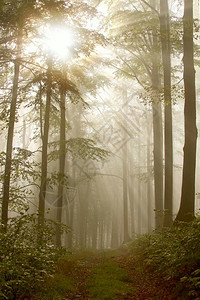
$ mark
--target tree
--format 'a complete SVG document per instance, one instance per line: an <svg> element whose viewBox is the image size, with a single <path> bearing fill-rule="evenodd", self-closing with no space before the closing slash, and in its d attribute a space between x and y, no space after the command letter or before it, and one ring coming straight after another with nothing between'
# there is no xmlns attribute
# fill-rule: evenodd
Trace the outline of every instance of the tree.
<svg viewBox="0 0 200 300"><path fill-rule="evenodd" d="M181 221L188 222L193 220L195 216L195 178L196 156L196 142L197 138L196 117L196 107L195 84L194 54L193 41L193 0L184 0L183 32L183 47L184 79L185 99L184 116L185 141L184 148L183 172L182 185L182 190L180 207L175 221Z"/></svg>
<svg viewBox="0 0 200 300"><path fill-rule="evenodd" d="M8 129L7 143L6 154L5 168L3 188L2 211L2 222L6 230L8 219L8 210L10 187L11 168L12 162L13 140L14 134L14 130L16 109L18 94L18 90L21 60L22 52L22 48L23 38L25 27L27 23L27 18L31 15L26 14L27 10L34 10L33 0L28 3L26 1L17 1L12 4L11 8L5 7L9 4L5 0L3 8L3 13L1 17L1 26L10 28L14 35L17 40L14 40L16 49L14 61L14 70L12 90L12 94L10 106L10 111ZM5 20L8 18L8 21Z"/></svg>
<svg viewBox="0 0 200 300"><path fill-rule="evenodd" d="M81 4L77 1L71 1L68 6L62 1L49 0L51 1L42 0L37 3L38 10L39 9L44 17L41 23L44 27L46 26L53 27L56 20L56 25L62 24L67 27L67 25L73 27L75 38L79 41L71 52L72 56L78 60L77 64L82 62L77 59L82 53L82 56L91 54L89 53L94 50L96 43L100 44L105 42L105 38L100 34L92 30L88 30L86 26L89 18L94 16L96 10L86 4ZM40 103L40 118L42 146L41 178L39 196L39 213L38 220L39 224L44 224L45 208L45 201L48 178L47 174L48 168L48 152L49 136L52 102L54 97L52 94L52 81L56 86L57 84L54 74L55 70L58 65L59 58L54 56L53 54L48 53L47 66L47 70L45 77L44 87L46 90L46 101L43 114L42 110L43 103ZM70 87L69 81L65 84L68 85L66 89L70 93L71 91L71 100L75 102L77 101L77 94L74 98L74 89L70 90L72 86ZM62 197L60 197L62 191L61 184L59 187L59 198L62 203ZM77 76L83 85L84 80L81 76L83 72ZM62 118L61 118L63 127L64 125L63 116L63 110L61 107ZM40 59L43 60L43 66L45 65L44 54L43 52L43 58L41 55ZM63 154L64 141L62 141L62 152ZM64 126L62 129L62 137L63 139ZM64 165L62 165L62 174L64 171ZM60 213L58 213L58 218L60 221ZM64 154L61 160L64 161ZM51 48L47 50L51 53ZM62 95L61 100L63 100L64 95ZM43 122L43 115L44 113L44 125ZM76 22L78 18L80 22ZM80 16L80 10L82 15ZM70 66L68 66L69 70Z"/></svg>
<svg viewBox="0 0 200 300"><path fill-rule="evenodd" d="M128 210L128 147L127 143L124 143L122 151L123 151L122 155L123 173L123 220L124 232L123 243L126 243L130 241L131 239L129 235L129 229ZM128 102L127 101L127 91L123 90L123 94L122 95L124 103ZM124 139L127 140L127 133L124 129ZM124 122L124 128L127 128L127 123L125 119Z"/></svg>
<svg viewBox="0 0 200 300"><path fill-rule="evenodd" d="M65 149L66 141L66 133L65 135L66 127L65 106L66 97L66 93L65 86L61 83L60 90L60 138L59 153L60 151L59 158L59 177L57 201L57 220L60 224L62 220L62 214L63 194L64 185L65 167L65 159L66 153ZM61 232L58 227L58 229L56 235L56 244L59 248L61 245Z"/></svg>
<svg viewBox="0 0 200 300"><path fill-rule="evenodd" d="M160 230L163 224L162 214L163 208L163 134L162 115L162 111L159 94L160 86L160 82L159 65L160 63L159 58L160 54L159 47L159 41L158 36L156 32L156 27L153 21L152 28L152 55L151 53L152 61L151 81L152 85L152 102L153 124L153 132L154 150L153 155L154 153L154 172L155 194L155 225L158 230ZM150 7L153 15L153 20L155 17L155 13L157 14L156 0L150 0L150 4L143 0L142 1Z"/></svg>
<svg viewBox="0 0 200 300"><path fill-rule="evenodd" d="M38 220L39 224L43 225L44 224L45 204L45 200L47 184L47 162L48 142L49 130L50 122L49 124L50 118L51 99L52 93L52 61L50 58L48 62L47 79L46 100L45 112L44 127L42 138L42 153L41 174L41 179L39 197L39 213Z"/></svg>
<svg viewBox="0 0 200 300"><path fill-rule="evenodd" d="M157 29L159 25L157 16L156 3L152 0L149 5L148 1L143 1L144 5L140 3L136 6L129 4L129 10L119 10L112 18L113 23L118 22L117 30L113 32L115 44L119 49L118 59L119 57L118 66L115 61L112 65L118 69L117 73L124 77L132 78L144 89L147 96L146 98L152 105L153 127L153 138L154 148L153 152L154 156L154 176L155 198L155 211L156 227L162 226L163 220L161 217L161 211L163 211L163 135L162 110L160 96L161 81L160 80L160 62L161 58L160 43ZM125 56L122 51L127 54Z"/></svg>
<svg viewBox="0 0 200 300"><path fill-rule="evenodd" d="M172 223L172 215L173 193L173 152L172 129L172 114L171 91L171 53L170 30L169 17L168 0L160 0L160 31L161 37L162 55L162 59L164 78L164 137L165 141L164 145L165 153L165 174L164 197L164 225L169 227Z"/></svg>
<svg viewBox="0 0 200 300"><path fill-rule="evenodd" d="M163 136L162 115L162 111L161 104L159 100L160 79L159 72L159 62L158 47L159 49L158 42L158 38L156 34L156 29L154 26L153 31L153 35L152 39L153 43L152 62L152 71L151 75L152 89L152 103L153 125L153 135L154 153L153 151L154 157L154 172L155 194L155 224L156 228L160 230L162 226L163 222L162 216L163 208ZM154 3L153 6L154 8Z"/></svg>

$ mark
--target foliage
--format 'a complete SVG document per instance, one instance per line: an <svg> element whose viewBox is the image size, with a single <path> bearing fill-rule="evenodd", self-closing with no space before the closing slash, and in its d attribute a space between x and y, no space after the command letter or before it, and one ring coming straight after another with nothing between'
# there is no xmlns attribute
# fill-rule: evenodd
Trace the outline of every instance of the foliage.
<svg viewBox="0 0 200 300"><path fill-rule="evenodd" d="M37 222L37 215L33 214L29 214L11 218L6 233L2 226L0 233L0 292L1 290L0 299L23 299L23 297L30 295L36 287L40 286L43 282L55 272L55 264L61 255L63 255L63 249L58 249L54 246L53 239L55 235L56 228L56 224L49 220L46 220L43 227L39 226Z"/></svg>
<svg viewBox="0 0 200 300"><path fill-rule="evenodd" d="M120 268L120 266L116 262L109 258L109 259L104 260L104 262L97 266L92 269L92 274L93 276L89 279L88 283L88 287L91 298L92 299L118 299L118 296L124 296L131 292L134 292L134 288L132 288L127 284L130 280L128 275L125 269Z"/></svg>
<svg viewBox="0 0 200 300"><path fill-rule="evenodd" d="M81 298L81 299L85 297L79 298L84 295L81 294L86 292L82 290L82 286L84 285L87 278L90 273L90 269L95 261L96 262L99 257L99 254L95 254L93 251L84 249L80 251L76 251L65 256L59 261L56 267L56 273L45 281L41 289L35 291L35 295L34 299L57 300L61 300L65 297L69 296L71 300L72 299Z"/></svg>
<svg viewBox="0 0 200 300"><path fill-rule="evenodd" d="M28 150L19 147L14 147L13 151L11 174L10 200L9 203L11 209L16 212L20 212L24 211L29 207L28 203L29 199L33 196L33 186L37 186L36 181L40 178L40 174L38 168L40 164L35 162L34 157L34 153ZM5 159L6 155L5 152L0 152L0 169L1 167L0 176L0 183L3 183L4 179L4 171ZM0 194L0 200L3 198Z"/></svg>
<svg viewBox="0 0 200 300"><path fill-rule="evenodd" d="M179 223L169 229L162 231L164 232L153 234L148 234L137 237L130 245L131 250L143 263L145 268L150 271L157 273L158 276L162 275L165 281L174 281L178 287L175 291L180 294L185 293L190 296L198 296L200 293L200 278L199 274L200 264L200 218L189 224Z"/></svg>
<svg viewBox="0 0 200 300"><path fill-rule="evenodd" d="M68 293L72 293L75 291L74 280L67 275L67 273L72 269L66 264L66 260L62 260L59 264L59 266L61 266L60 270L56 270L58 271L54 274L54 276L48 278L46 282L42 285L42 289L39 290L41 291L36 292L36 297L33 297L33 299L52 300L62 300L64 296ZM67 267L67 270L65 270L65 267ZM64 268L63 266L64 263Z"/></svg>
<svg viewBox="0 0 200 300"><path fill-rule="evenodd" d="M73 159L76 158L86 159L84 160L90 159L98 161L103 160L109 155L109 152L103 149L96 146L95 142L91 139L83 138L78 138L80 137L76 138L71 138L66 141L66 152L69 152L72 156ZM48 157L49 161L56 160L59 156L59 150L53 150L55 151L51 151ZM55 149L59 146L59 142L53 142L49 144L51 145L50 146Z"/></svg>

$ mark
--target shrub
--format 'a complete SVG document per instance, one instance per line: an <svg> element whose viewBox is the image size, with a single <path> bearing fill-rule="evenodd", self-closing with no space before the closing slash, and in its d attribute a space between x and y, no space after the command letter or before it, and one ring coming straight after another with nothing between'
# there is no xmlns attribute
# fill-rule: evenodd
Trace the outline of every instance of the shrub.
<svg viewBox="0 0 200 300"><path fill-rule="evenodd" d="M188 296L200 295L200 224L200 220L198 217L195 221L188 224L183 223L179 223L169 229L164 230L163 232L147 235L138 236L135 241L133 241L129 248L137 255L146 268L151 270L159 276L161 275L165 280L170 280L176 282L179 286L178 292L181 293L186 291Z"/></svg>
<svg viewBox="0 0 200 300"><path fill-rule="evenodd" d="M54 273L55 269L55 264L58 259L63 253L64 249L57 249L54 245L53 241L55 236L56 224L49 220L46 220L44 226L39 226L37 222L37 214L30 214L28 215L22 215L19 217L11 218L6 232L3 231L3 228L0 228L0 299L22 299L26 296L31 294L35 288L39 286L40 284Z"/></svg>

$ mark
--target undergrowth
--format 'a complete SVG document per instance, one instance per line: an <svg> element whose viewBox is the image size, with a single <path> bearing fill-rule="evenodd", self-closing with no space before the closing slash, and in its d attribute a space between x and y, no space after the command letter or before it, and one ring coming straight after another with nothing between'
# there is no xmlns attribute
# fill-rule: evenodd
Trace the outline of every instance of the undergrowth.
<svg viewBox="0 0 200 300"><path fill-rule="evenodd" d="M91 299L122 299L121 297L133 292L134 292L134 288L128 284L130 279L125 269L120 268L118 264L110 259L106 259L104 262L97 266L92 269L92 275L88 282L88 287L90 298Z"/></svg>
<svg viewBox="0 0 200 300"><path fill-rule="evenodd" d="M84 281L85 273L83 270L86 262L92 265L94 261L98 260L98 252L87 249L83 249L75 252L69 253L59 260L56 267L56 271L54 275L46 280L40 290L36 290L34 300L61 300L66 297L66 295L72 299L81 295L79 289L82 281Z"/></svg>
<svg viewBox="0 0 200 300"><path fill-rule="evenodd" d="M46 219L44 226L39 226L37 220L37 214L30 214L28 215L22 215L18 217L10 218L6 233L3 227L0 228L0 299L23 299L30 296L38 288L43 285L44 282L54 274L56 265L58 260L66 251L63 249L57 249L54 244L54 238L56 230L56 224Z"/></svg>
<svg viewBox="0 0 200 300"><path fill-rule="evenodd" d="M147 271L157 273L158 276L162 276L166 282L174 282L174 294L184 297L184 299L200 299L200 219L198 218L190 224L179 223L171 228L159 233L146 234L138 237L129 245L130 249L138 258L146 269Z"/></svg>
<svg viewBox="0 0 200 300"><path fill-rule="evenodd" d="M56 268L56 272L53 276L48 278L43 284L40 290L36 290L35 293L35 297L33 297L33 299L42 300L62 300L66 295L67 294L69 295L74 293L76 289L75 284L75 280L69 275L71 271L72 268L74 268L74 264L71 263L65 259L59 261Z"/></svg>

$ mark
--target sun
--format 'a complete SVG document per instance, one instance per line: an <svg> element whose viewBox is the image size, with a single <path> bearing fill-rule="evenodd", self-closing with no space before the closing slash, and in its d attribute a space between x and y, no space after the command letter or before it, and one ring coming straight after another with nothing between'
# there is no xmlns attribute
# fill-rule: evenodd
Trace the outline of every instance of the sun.
<svg viewBox="0 0 200 300"><path fill-rule="evenodd" d="M66 27L56 26L49 26L49 27L45 29L44 34L43 46L44 46L46 51L47 51L52 55L58 58L64 59L68 57L70 53L70 49L73 45L74 41L73 40L73 34L72 30Z"/></svg>

